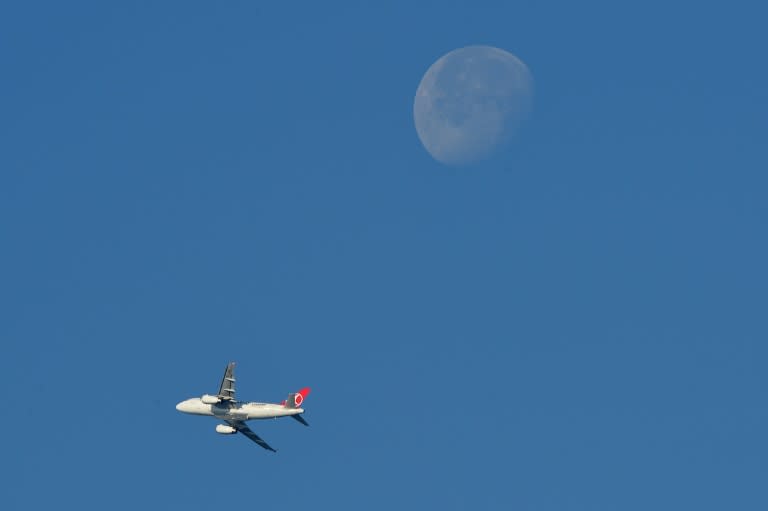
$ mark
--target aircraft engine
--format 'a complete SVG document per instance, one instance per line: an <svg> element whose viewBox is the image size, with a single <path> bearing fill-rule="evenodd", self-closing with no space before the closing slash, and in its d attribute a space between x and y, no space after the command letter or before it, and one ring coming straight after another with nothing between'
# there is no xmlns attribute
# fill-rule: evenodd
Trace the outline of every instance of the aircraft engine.
<svg viewBox="0 0 768 511"><path fill-rule="evenodd" d="M238 431L234 428L228 425L222 424L218 424L215 429L217 433L222 434L233 434L237 432Z"/></svg>
<svg viewBox="0 0 768 511"><path fill-rule="evenodd" d="M213 405L211 404L216 404L221 400L216 396L214 396L206 394L201 397L202 404L203 403Z"/></svg>

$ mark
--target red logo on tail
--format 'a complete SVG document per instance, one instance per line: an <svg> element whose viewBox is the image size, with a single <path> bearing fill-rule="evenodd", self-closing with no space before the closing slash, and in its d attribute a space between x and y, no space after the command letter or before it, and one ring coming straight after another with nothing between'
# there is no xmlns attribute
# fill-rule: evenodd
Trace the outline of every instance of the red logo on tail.
<svg viewBox="0 0 768 511"><path fill-rule="evenodd" d="M295 406L299 407L303 402L307 396L310 392L310 388L309 387L305 387L298 391L295 396Z"/></svg>

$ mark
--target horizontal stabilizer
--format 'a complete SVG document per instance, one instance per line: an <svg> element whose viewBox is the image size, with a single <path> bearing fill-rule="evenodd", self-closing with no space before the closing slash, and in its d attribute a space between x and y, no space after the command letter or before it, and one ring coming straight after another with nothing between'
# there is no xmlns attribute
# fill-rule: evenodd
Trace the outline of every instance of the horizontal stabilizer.
<svg viewBox="0 0 768 511"><path fill-rule="evenodd" d="M309 426L308 422L305 420L301 414L296 414L298 415L291 415L289 416L306 426Z"/></svg>

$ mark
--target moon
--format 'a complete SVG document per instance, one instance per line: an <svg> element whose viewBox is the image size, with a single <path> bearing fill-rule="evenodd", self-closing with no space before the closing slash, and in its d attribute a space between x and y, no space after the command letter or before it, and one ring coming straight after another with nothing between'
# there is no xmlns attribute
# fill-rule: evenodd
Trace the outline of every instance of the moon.
<svg viewBox="0 0 768 511"><path fill-rule="evenodd" d="M422 144L435 160L448 165L467 165L487 159L509 142L531 110L533 91L533 78L526 65L513 54L496 47L477 45L456 49L442 56L429 67L418 86L414 100L413 112L415 127Z"/></svg>

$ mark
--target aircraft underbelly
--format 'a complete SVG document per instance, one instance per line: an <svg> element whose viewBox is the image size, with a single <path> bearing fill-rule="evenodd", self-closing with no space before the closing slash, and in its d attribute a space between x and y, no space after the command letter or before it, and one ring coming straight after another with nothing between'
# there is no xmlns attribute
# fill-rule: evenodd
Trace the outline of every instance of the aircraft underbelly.
<svg viewBox="0 0 768 511"><path fill-rule="evenodd" d="M275 417L279 414L276 410L264 409L259 409L257 410L252 410L248 412L248 417L251 419L263 419Z"/></svg>
<svg viewBox="0 0 768 511"><path fill-rule="evenodd" d="M248 419L263 419L274 418L297 414L303 412L303 409L292 409L286 408L280 405L268 405L264 406L253 407L248 410Z"/></svg>
<svg viewBox="0 0 768 511"><path fill-rule="evenodd" d="M248 418L248 414L243 412L235 411L227 411L229 412L219 414L215 414L215 416L222 419L231 420L245 420Z"/></svg>
<svg viewBox="0 0 768 511"><path fill-rule="evenodd" d="M245 420L248 418L248 414L246 412L236 409L225 409L213 406L211 411L214 416L221 419L226 420Z"/></svg>
<svg viewBox="0 0 768 511"><path fill-rule="evenodd" d="M280 416L283 409L283 407L278 405L263 404L248 406L247 413L249 419L265 419Z"/></svg>

